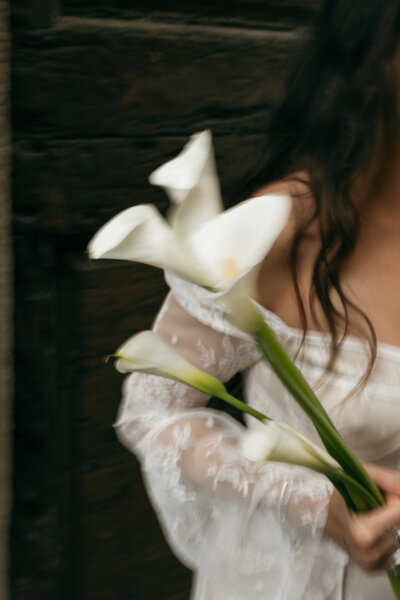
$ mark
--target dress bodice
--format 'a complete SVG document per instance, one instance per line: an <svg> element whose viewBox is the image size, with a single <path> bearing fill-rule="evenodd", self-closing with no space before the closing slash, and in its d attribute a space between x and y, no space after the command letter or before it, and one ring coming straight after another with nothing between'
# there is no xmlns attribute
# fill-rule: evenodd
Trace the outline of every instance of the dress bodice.
<svg viewBox="0 0 400 600"><path fill-rule="evenodd" d="M378 343L376 360L369 378L364 385L359 385L368 365L369 357L369 349L366 341L353 337L347 337L343 342L333 369L329 374L325 370L330 354L330 335L320 332L309 332L295 362L307 380L314 389L348 446L356 453L360 460L376 462L392 468L400 468L400 348L382 343ZM267 410L265 393L261 390L268 389L268 397L282 387L264 361L260 361L253 366L247 377L249 403L256 405L259 410ZM300 331L289 327L274 315L263 309L267 320L273 323L275 329L290 356L296 356L302 336ZM280 409L282 420L293 408L293 400L285 393ZM313 428L307 427L309 434L314 437Z"/></svg>

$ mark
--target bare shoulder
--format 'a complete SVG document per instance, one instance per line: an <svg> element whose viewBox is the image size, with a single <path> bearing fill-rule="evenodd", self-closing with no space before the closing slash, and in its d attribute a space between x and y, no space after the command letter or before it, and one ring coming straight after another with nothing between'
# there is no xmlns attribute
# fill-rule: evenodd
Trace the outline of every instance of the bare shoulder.
<svg viewBox="0 0 400 600"><path fill-rule="evenodd" d="M259 299L262 304L279 315L281 307L291 303L290 299L293 295L294 289L292 283L290 260L290 251L294 235L301 225L313 214L314 204L307 181L306 175L302 173L297 173L289 178L269 184L259 189L254 195L284 194L290 196L292 200L292 211L287 223L274 245L263 261L259 276ZM280 315L281 316L289 317L289 321L293 320L288 315Z"/></svg>
<svg viewBox="0 0 400 600"><path fill-rule="evenodd" d="M287 195L291 197L292 201L292 209L290 217L284 230L278 240L277 245L284 242L285 244L295 231L300 227L302 223L310 218L314 211L314 203L312 195L310 191L308 175L303 172L298 172L285 179L271 183L261 188L252 195L257 196L279 194Z"/></svg>
<svg viewBox="0 0 400 600"><path fill-rule="evenodd" d="M297 175L292 178L276 181L268 184L262 187L255 192L253 196L257 196L273 194L281 194L296 195L302 192L306 192L306 183L301 181L297 179Z"/></svg>
<svg viewBox="0 0 400 600"><path fill-rule="evenodd" d="M269 183L257 190L256 195L275 193L292 193L299 194L306 193L309 189L309 184L310 180L308 174L304 171L297 171L288 176L283 179Z"/></svg>

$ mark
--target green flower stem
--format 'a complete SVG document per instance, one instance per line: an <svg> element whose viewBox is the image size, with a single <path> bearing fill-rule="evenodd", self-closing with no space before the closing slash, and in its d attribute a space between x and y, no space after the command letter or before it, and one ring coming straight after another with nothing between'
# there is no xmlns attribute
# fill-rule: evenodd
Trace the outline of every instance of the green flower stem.
<svg viewBox="0 0 400 600"><path fill-rule="evenodd" d="M400 576L396 576L393 574L389 574L389 577L392 588L395 594L395 597L399 600L400 598Z"/></svg>
<svg viewBox="0 0 400 600"><path fill-rule="evenodd" d="M343 468L345 472L358 482L376 499L379 504L383 504L384 500L382 495L359 461L346 445L314 393L302 375L282 347L260 313L258 312L257 326L254 330L253 335L263 354L281 381L313 422L326 448L331 455Z"/></svg>
<svg viewBox="0 0 400 600"><path fill-rule="evenodd" d="M263 422L272 420L270 418L243 402L233 396L226 391L225 387L225 393L219 393L217 397L244 412Z"/></svg>
<svg viewBox="0 0 400 600"><path fill-rule="evenodd" d="M362 512L371 510L379 507L381 504L376 498L357 481L343 471L336 473L326 473L327 476L342 495L351 509L357 512ZM343 487L345 492L343 494Z"/></svg>

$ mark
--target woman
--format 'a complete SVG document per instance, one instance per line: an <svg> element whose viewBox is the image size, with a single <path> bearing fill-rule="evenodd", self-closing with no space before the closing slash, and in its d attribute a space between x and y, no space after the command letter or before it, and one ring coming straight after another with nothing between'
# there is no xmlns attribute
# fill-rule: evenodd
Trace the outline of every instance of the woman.
<svg viewBox="0 0 400 600"><path fill-rule="evenodd" d="M273 463L257 468L241 458L235 443L244 428L226 415L205 407L208 398L180 384L144 374L134 374L127 379L117 429L121 440L140 457L148 490L174 552L196 573L193 600L338 599L388 600L394 596L385 573L395 550L393 531L400 526L400 312L398 308L400 277L396 256L400 254L400 151L399 136L400 98L397 87L400 80L400 6L396 0L328 0L323 5L312 41L292 79L285 100L272 118L264 161L247 188L254 194L287 193L294 199L292 217L263 264L259 281L259 297L268 322L311 384L318 386L318 394L347 443L364 462L372 463L370 473L386 495L386 507L365 515L352 515L326 478L304 469ZM247 401L273 418L287 422L318 442L313 427L270 370L251 340L234 328L224 314L216 310L203 290L169 275L171 291L156 321L155 329L198 366L227 381L238 370L245 371Z"/></svg>

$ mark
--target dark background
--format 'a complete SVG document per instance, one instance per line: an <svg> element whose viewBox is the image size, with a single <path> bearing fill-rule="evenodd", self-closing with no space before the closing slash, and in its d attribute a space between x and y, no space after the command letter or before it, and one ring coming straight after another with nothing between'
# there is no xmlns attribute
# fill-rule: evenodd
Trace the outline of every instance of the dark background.
<svg viewBox="0 0 400 600"><path fill-rule="evenodd" d="M102 363L103 356L114 349L132 333L148 327L166 290L161 273L152 268L109 261L90 263L85 253L86 244L96 229L117 212L135 203L150 202L165 210L166 200L161 191L147 184L148 173L178 152L193 132L206 128L212 129L223 194L228 205L239 200L239 183L259 155L267 114L280 97L283 78L307 30L318 0L18 0L11 2L12 52L13 206L15 278L16 385L14 405L14 502L11 538L11 600L155 600L187 600L191 576L170 553L144 492L137 460L117 442L112 426L120 398L121 376Z"/></svg>

